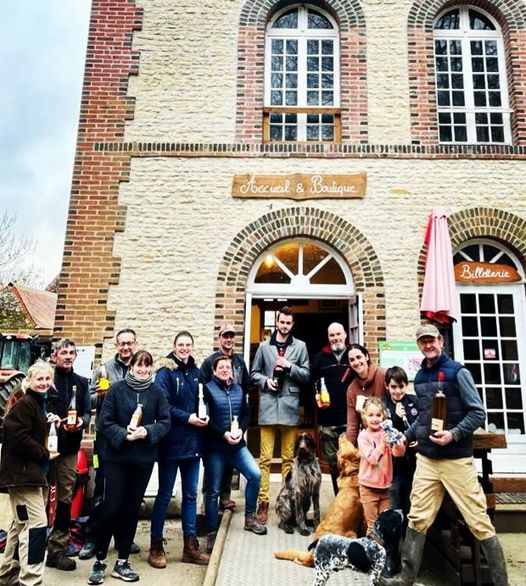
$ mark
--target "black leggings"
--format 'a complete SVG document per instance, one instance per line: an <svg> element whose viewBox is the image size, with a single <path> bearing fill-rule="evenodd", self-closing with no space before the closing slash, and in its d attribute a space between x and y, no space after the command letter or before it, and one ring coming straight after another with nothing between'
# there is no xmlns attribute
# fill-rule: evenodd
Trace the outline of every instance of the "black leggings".
<svg viewBox="0 0 526 586"><path fill-rule="evenodd" d="M97 534L97 559L101 560L106 558L111 538L114 534L119 548L118 553L119 559L128 559L138 523L140 508L153 468L153 463L143 464L106 462L104 473L105 479L104 498L102 516Z"/></svg>

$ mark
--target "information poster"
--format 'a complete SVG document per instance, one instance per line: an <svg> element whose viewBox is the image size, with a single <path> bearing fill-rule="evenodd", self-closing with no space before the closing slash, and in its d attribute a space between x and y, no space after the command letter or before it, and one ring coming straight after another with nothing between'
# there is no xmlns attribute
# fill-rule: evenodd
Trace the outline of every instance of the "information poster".
<svg viewBox="0 0 526 586"><path fill-rule="evenodd" d="M416 374L420 367L423 357L415 341L379 341L380 361L380 367L389 368L393 366L401 366L407 373L409 381L413 381Z"/></svg>

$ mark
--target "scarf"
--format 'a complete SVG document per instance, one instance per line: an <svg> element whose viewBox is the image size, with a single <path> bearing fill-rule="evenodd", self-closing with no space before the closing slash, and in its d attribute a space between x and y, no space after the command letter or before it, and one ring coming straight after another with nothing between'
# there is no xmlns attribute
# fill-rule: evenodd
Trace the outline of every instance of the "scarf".
<svg viewBox="0 0 526 586"><path fill-rule="evenodd" d="M145 379L139 379L134 376L129 370L125 376L125 380L128 386L137 392L143 391L150 387L152 383L152 377L151 375Z"/></svg>

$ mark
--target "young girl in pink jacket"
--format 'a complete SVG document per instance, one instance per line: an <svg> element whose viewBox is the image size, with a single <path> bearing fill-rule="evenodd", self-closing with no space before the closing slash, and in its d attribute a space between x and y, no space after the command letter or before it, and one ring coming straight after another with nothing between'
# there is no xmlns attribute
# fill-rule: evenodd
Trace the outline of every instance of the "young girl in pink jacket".
<svg viewBox="0 0 526 586"><path fill-rule="evenodd" d="M386 432L382 429L381 424L388 416L381 398L371 397L365 401L362 413L364 429L358 434L358 446L361 457L358 477L360 496L364 511L364 515L367 523L367 535L371 534L375 522L379 514L389 508L389 497L388 490L392 482L393 472L392 455L399 456L404 455L405 447L401 441L393 446L389 446Z"/></svg>

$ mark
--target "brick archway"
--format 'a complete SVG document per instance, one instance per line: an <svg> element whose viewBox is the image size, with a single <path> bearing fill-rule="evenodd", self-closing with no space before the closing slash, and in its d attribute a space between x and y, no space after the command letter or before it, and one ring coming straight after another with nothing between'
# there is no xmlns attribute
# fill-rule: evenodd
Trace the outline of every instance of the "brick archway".
<svg viewBox="0 0 526 586"><path fill-rule="evenodd" d="M265 214L242 229L233 239L224 255L218 272L216 298L216 330L223 321L232 322L242 332L245 316L245 293L249 274L257 258L267 249L278 241L298 237L304 237L318 240L332 247L346 260L352 273L356 291L363 295L364 339L373 356L377 356L377 341L385 338L386 328L384 278L379 259L372 245L358 229L348 222L332 213L313 207L302 206L279 209Z"/></svg>
<svg viewBox="0 0 526 586"><path fill-rule="evenodd" d="M522 265L526 268L526 219L512 213L494 208L477 207L458 211L449 216L448 223L453 249L457 248L467 241L478 238L492 238L505 244L515 252ZM417 269L419 290L419 297L421 298L425 269L425 262L427 249L424 245L420 252Z"/></svg>

